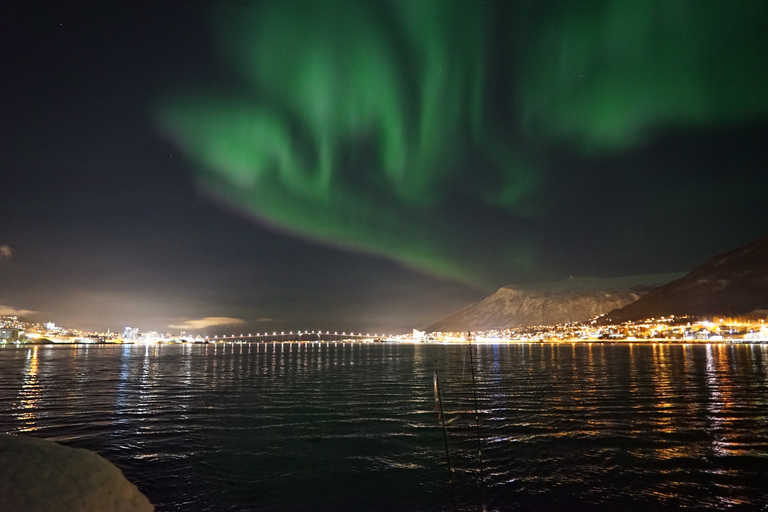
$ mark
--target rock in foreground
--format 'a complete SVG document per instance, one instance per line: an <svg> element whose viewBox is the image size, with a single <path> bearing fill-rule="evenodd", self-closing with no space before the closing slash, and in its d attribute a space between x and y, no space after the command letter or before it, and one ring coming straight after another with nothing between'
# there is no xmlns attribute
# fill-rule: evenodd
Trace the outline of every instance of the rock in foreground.
<svg viewBox="0 0 768 512"><path fill-rule="evenodd" d="M0 510L18 512L149 512L155 510L147 498L131 483L126 479L118 468L97 454L88 450L71 448L46 440L2 434L0 438Z"/></svg>

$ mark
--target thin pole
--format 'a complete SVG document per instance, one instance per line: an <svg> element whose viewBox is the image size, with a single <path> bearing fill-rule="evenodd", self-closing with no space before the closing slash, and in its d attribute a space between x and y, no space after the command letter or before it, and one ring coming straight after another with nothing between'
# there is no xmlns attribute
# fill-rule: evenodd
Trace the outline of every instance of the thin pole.
<svg viewBox="0 0 768 512"><path fill-rule="evenodd" d="M448 441L447 429L441 393L440 383L437 364L437 360L434 361L434 376L436 400L438 404L444 437L445 451L446 460L449 472L449 483L452 494L452 503L454 512L458 511L456 491L453 479L453 468L451 462Z"/></svg>
<svg viewBox="0 0 768 512"><path fill-rule="evenodd" d="M474 358L471 333L468 333L470 360L473 389L473 395L475 407L476 432L478 457L480 464L480 487L482 510L484 512L487 510L486 503L485 475L485 467L482 454L482 445L480 431L480 425L478 403L476 385L475 358Z"/></svg>

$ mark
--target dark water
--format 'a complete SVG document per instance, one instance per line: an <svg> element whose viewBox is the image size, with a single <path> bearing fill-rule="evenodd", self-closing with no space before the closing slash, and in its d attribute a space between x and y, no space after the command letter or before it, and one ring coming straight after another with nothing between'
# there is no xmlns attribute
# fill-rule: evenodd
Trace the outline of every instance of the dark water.
<svg viewBox="0 0 768 512"><path fill-rule="evenodd" d="M0 431L29 434L96 451L118 465L161 511L398 510L436 511L453 509L442 431L435 408L432 366L437 359L443 386L456 497L460 510L479 510L484 496L490 510L768 510L768 347L764 345L667 345L539 344L483 345L476 347L482 459L478 454L468 346L411 344L265 344L242 345L58 346L0 348Z"/></svg>

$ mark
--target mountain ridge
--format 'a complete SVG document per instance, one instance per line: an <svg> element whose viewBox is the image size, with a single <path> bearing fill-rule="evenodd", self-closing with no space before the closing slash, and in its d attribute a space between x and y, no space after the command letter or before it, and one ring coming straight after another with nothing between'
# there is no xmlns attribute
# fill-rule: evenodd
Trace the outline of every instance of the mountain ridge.
<svg viewBox="0 0 768 512"><path fill-rule="evenodd" d="M671 315L688 315L696 317L746 315L757 310L768 309L768 233L762 237L740 248L715 256L682 277L654 290L635 302L607 313L603 321L615 323Z"/></svg>
<svg viewBox="0 0 768 512"><path fill-rule="evenodd" d="M590 319L633 302L652 289L680 277L683 273L669 273L608 278L571 278L559 281L508 285L482 300L472 304L426 327L426 332L453 332L471 330L503 329L536 325L549 325Z"/></svg>

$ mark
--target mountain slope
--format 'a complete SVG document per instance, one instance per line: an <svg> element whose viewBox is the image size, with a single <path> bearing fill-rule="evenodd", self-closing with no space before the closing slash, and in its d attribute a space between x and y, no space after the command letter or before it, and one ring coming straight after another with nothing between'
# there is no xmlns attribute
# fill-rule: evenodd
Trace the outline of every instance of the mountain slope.
<svg viewBox="0 0 768 512"><path fill-rule="evenodd" d="M603 279L597 278L573 278L561 281L507 286L481 301L471 305L427 327L428 332L441 332L514 328L535 325L548 325L589 319L633 302L654 287L664 284L682 275L678 273Z"/></svg>
<svg viewBox="0 0 768 512"><path fill-rule="evenodd" d="M715 257L684 276L657 289L633 303L606 315L606 320L615 323L671 315L688 315L700 317L745 315L755 310L768 309L768 234L754 242L736 250Z"/></svg>

